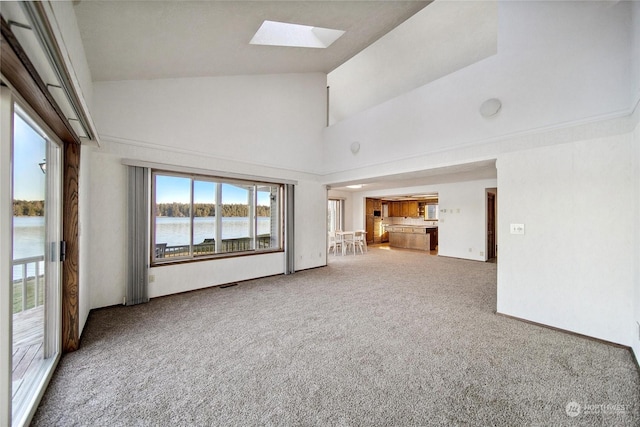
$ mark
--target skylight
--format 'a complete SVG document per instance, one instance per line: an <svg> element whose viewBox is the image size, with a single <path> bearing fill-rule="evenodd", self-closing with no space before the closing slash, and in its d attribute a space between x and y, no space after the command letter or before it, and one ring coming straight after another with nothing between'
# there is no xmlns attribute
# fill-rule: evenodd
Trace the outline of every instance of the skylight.
<svg viewBox="0 0 640 427"><path fill-rule="evenodd" d="M250 44L263 45L314 48L327 48L340 37L345 33L345 31L295 24L285 23L265 20L250 42Z"/></svg>

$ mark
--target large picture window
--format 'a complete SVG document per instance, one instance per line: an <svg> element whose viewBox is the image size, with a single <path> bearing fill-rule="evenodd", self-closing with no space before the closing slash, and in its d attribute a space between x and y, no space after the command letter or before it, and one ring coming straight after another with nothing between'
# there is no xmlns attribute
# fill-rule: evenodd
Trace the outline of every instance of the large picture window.
<svg viewBox="0 0 640 427"><path fill-rule="evenodd" d="M194 259L243 254L261 251L276 251L282 249L282 211L281 206L282 185L275 184L155 171L152 175L152 231L151 235L152 259L154 264Z"/></svg>

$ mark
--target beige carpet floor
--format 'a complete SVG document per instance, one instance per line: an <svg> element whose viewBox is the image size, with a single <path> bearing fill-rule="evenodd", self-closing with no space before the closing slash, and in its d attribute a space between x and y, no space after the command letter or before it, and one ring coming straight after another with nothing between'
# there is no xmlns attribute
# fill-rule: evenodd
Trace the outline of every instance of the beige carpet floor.
<svg viewBox="0 0 640 427"><path fill-rule="evenodd" d="M329 267L244 282L230 288L213 288L157 299L141 306L105 308L91 312L78 351L64 356L34 418L33 425L141 426L278 425L324 426L329 425L375 426L446 425L587 425L640 426L640 375L628 350L496 315L496 264L444 258L418 252L372 247L366 255L330 258Z"/></svg>

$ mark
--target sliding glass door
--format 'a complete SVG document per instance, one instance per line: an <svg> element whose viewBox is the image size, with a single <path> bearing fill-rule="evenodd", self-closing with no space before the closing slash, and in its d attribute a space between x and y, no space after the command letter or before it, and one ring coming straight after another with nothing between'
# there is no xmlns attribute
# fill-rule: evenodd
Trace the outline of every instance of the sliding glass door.
<svg viewBox="0 0 640 427"><path fill-rule="evenodd" d="M10 257L10 262L2 262L2 298L9 298L9 313L2 312L3 323L8 326L11 340L7 349L3 341L2 351L7 353L10 360L10 413L12 425L22 425L29 420L59 358L60 350L61 286L61 147L38 123L37 119L12 100L5 99L12 94L3 89L3 104L12 108L3 108L3 123L10 123L12 132L2 134L3 154L10 156L2 159L1 168L10 167L9 199L2 200L2 205L11 204L11 215L4 224L10 232L0 234L4 251L0 252L3 257Z"/></svg>

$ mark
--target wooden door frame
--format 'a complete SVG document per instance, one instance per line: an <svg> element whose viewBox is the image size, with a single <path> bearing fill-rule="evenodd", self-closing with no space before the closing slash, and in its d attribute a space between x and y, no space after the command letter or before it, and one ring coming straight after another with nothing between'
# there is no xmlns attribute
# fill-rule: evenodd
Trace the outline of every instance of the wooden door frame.
<svg viewBox="0 0 640 427"><path fill-rule="evenodd" d="M496 219L497 208L496 210L497 190L491 189L487 189L486 195L487 205L487 261L497 256ZM493 245L490 243L493 239ZM492 217L494 221L490 221Z"/></svg>
<svg viewBox="0 0 640 427"><path fill-rule="evenodd" d="M78 215L78 181L80 170L80 139L71 126L55 100L52 96L7 23L4 18L0 17L1 31L0 58L0 73L12 87L47 125L63 143L63 160L64 164L62 197L63 209L63 239L66 243L66 258L62 268L62 299L61 303L62 317L62 353L78 350L79 344L79 264Z"/></svg>

